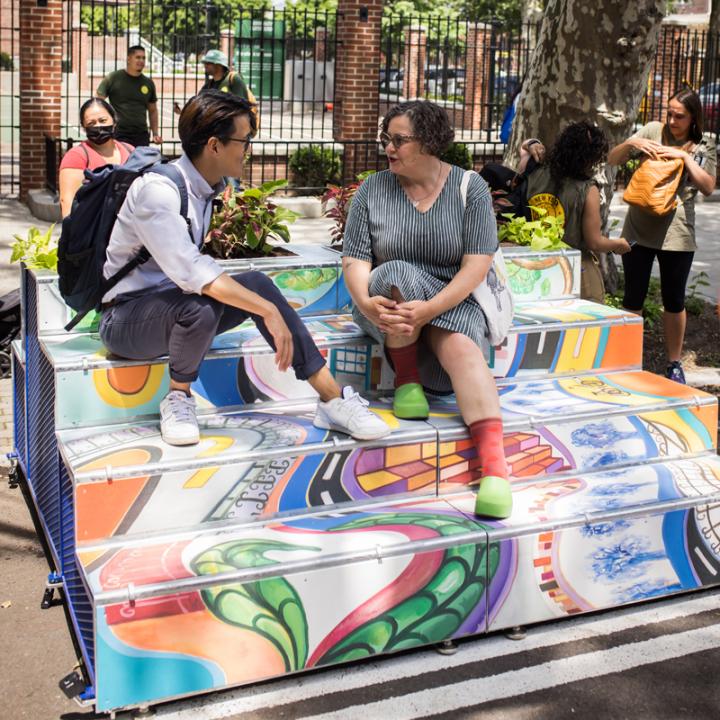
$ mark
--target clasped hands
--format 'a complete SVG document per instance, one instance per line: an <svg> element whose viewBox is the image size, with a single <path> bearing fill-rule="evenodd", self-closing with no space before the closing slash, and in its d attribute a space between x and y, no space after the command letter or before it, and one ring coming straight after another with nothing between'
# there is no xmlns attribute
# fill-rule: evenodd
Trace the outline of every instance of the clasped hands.
<svg viewBox="0 0 720 720"><path fill-rule="evenodd" d="M667 146L652 140L641 138L637 138L634 142L634 147L652 159L671 159L676 158L685 161L690 157L686 151L679 147Z"/></svg>
<svg viewBox="0 0 720 720"><path fill-rule="evenodd" d="M383 296L373 296L368 298L362 310L364 315L385 334L398 335L413 335L431 320L433 316L431 309L427 301L415 301L399 302Z"/></svg>

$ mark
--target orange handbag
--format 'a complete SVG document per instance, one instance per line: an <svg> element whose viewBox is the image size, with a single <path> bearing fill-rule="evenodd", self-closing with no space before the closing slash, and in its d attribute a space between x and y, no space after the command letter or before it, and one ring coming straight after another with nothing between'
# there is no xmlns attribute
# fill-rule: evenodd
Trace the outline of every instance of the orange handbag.
<svg viewBox="0 0 720 720"><path fill-rule="evenodd" d="M657 159L645 158L634 173L623 195L625 202L653 215L660 216L666 215L674 210L678 203L677 194L684 172L684 161L678 158L666 159Z"/></svg>

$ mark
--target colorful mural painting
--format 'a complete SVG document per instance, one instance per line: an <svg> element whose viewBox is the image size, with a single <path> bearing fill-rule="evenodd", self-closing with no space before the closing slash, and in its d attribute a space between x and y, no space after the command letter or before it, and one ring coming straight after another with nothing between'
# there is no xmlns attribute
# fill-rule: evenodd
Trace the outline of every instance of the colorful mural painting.
<svg viewBox="0 0 720 720"><path fill-rule="evenodd" d="M453 396L433 398L427 421L396 420L391 408L392 375L379 350L352 322L338 254L318 247L261 267L303 315L336 377L369 393L371 409L389 422L393 433L382 441L362 442L312 426L316 402L305 384L276 371L271 353L250 323L218 337L194 387L201 411L201 442L194 447L169 447L160 438L156 407L169 386L163 359L136 364L107 356L90 321L72 335L59 332L70 314L59 300L53 275L25 274L26 354L16 364L16 420L29 486L58 563L86 670L87 692L101 712L133 707L534 622L550 620L716 584L720 575L720 459L715 453L718 416L717 398L641 370L642 320L634 315L579 299L579 253L505 253L517 307L513 329L504 343L491 351L489 363L498 382L514 501L512 517L500 522L474 516L474 487L482 472ZM36 384L55 402L52 416L31 390Z"/></svg>

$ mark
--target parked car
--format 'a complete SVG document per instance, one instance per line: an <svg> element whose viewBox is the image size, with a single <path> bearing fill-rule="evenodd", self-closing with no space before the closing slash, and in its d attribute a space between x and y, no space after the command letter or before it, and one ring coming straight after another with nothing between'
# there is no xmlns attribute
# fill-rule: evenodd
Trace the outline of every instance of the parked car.
<svg viewBox="0 0 720 720"><path fill-rule="evenodd" d="M465 68L429 66L425 72L426 87L428 96L435 96L442 99L446 99L455 96L461 96L464 94L466 73Z"/></svg>
<svg viewBox="0 0 720 720"><path fill-rule="evenodd" d="M703 86L698 91L698 95L702 104L705 122L705 130L709 132L718 132L720 129L720 79Z"/></svg>
<svg viewBox="0 0 720 720"><path fill-rule="evenodd" d="M495 100L509 100L514 94L520 83L520 79L517 75L508 73L504 71L497 71L494 77L493 87Z"/></svg>
<svg viewBox="0 0 720 720"><path fill-rule="evenodd" d="M387 71L387 69L381 69L379 85L380 92L394 95L398 95L402 94L404 73L401 69L394 68Z"/></svg>

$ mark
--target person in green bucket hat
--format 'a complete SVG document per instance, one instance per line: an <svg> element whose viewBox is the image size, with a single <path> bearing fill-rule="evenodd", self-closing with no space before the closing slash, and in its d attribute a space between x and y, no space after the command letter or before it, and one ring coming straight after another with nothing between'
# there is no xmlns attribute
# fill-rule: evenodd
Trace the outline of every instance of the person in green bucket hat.
<svg viewBox="0 0 720 720"><path fill-rule="evenodd" d="M229 61L227 55L220 50L211 49L199 60L205 65L206 80L200 91L215 90L229 93L249 101L255 108L255 113L257 121L257 103L255 98L249 90L242 76L239 72L229 70ZM181 112L181 106L176 102L175 107L176 115Z"/></svg>
<svg viewBox="0 0 720 720"><path fill-rule="evenodd" d="M248 100L248 89L246 84L240 73L229 70L229 63L227 55L219 50L215 49L208 51L200 60L204 64L207 79L201 90L219 90L223 92L229 92L237 96Z"/></svg>

